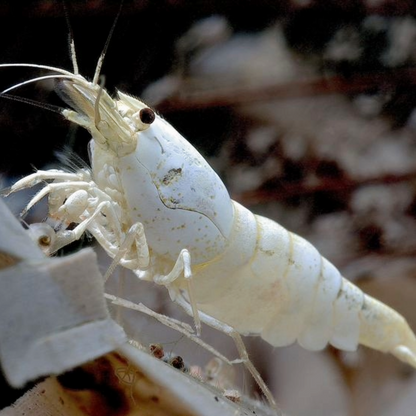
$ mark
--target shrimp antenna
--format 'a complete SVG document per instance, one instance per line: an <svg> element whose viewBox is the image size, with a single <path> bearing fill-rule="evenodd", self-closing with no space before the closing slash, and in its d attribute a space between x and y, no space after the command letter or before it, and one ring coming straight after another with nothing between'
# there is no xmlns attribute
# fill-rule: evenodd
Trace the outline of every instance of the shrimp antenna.
<svg viewBox="0 0 416 416"><path fill-rule="evenodd" d="M67 2L64 0L62 0L63 9L68 31L68 40L70 52L71 61L73 66L73 71L75 75L79 75L79 69L77 59L75 46L74 35L72 27L69 16L69 10L68 12Z"/></svg>
<svg viewBox="0 0 416 416"><path fill-rule="evenodd" d="M0 98L5 98L14 101L20 102L34 106L47 110L57 113L61 115L64 109L65 108L61 107L55 105L44 103L27 98L14 95L12 95L5 93L0 93Z"/></svg>
<svg viewBox="0 0 416 416"><path fill-rule="evenodd" d="M102 93L104 88L105 82L105 76L103 75L102 74L99 78L99 89L95 103L94 109L95 115L94 119L95 125L96 126L97 126L101 119L99 108L99 104Z"/></svg>
<svg viewBox="0 0 416 416"><path fill-rule="evenodd" d="M124 2L124 0L121 0L120 5L118 11L111 28L107 38L102 52L97 62L97 64L95 72L92 83L97 84L100 76L101 70L105 56L106 54L111 40L116 26L122 10Z"/></svg>

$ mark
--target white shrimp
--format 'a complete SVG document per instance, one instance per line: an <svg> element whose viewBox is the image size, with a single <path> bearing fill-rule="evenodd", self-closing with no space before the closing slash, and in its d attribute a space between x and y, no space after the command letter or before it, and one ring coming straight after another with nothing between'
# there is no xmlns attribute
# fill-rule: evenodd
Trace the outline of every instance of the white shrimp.
<svg viewBox="0 0 416 416"><path fill-rule="evenodd" d="M353 351L361 344L393 355L416 368L416 338L405 319L394 310L369 296L341 276L338 270L304 239L288 231L272 220L254 214L230 198L222 181L199 153L170 125L140 100L120 92L113 98L97 84L99 68L93 82L88 82L83 76L57 68L31 64L5 64L0 67L29 66L48 69L57 73L56 78L63 78L58 85L59 94L74 110L66 109L61 112L66 119L87 129L92 135L90 149L92 172L86 170L70 173L59 170L39 171L20 180L11 187L10 193L31 187L42 181L51 180L28 204L27 209L49 194L49 215L67 224L78 223L74 230L59 230L54 250L80 237L86 229L92 233L114 261L134 271L138 278L166 286L172 299L177 302L199 323L198 319L232 336L242 358L272 404L272 396L249 360L240 335L258 335L274 346L285 346L297 342L308 350L320 350L329 344L346 351Z"/></svg>
<svg viewBox="0 0 416 416"><path fill-rule="evenodd" d="M239 333L228 325L202 313L198 308L193 287L193 274L191 270L191 254L194 267L206 265L221 251L226 249L228 242L226 236L230 234L234 209L225 186L201 155L171 126L141 101L120 92L118 99L114 100L95 82L91 83L81 76L61 69L32 64L4 64L0 67L29 66L57 71L61 75L38 78L65 78L58 86L62 98L79 111L66 110L62 112L67 119L88 129L93 136L90 147L92 170L80 169L76 172L60 170L37 171L15 183L5 194L32 187L41 182L51 181L35 195L25 208L24 213L48 194L49 216L64 224L56 234L50 227L37 226L30 230L34 238L42 245L45 252L50 254L79 238L87 229L114 260L113 265L120 264L132 270L140 279L153 281L168 288L171 298L182 306L194 319L199 334L200 320L232 336L241 357L231 362L210 346L200 341L187 329L158 314L154 314L142 305L136 305L106 293L106 298L115 304L140 311L156 318L166 325L175 328L229 364L243 362L261 388L273 408L277 409L273 396L250 360ZM127 197L126 189L138 187L131 199ZM143 153L139 160L136 153L139 143ZM35 81L30 80L6 90L3 94L21 85ZM72 231L65 228L72 223L78 224ZM112 273L111 265L105 279Z"/></svg>

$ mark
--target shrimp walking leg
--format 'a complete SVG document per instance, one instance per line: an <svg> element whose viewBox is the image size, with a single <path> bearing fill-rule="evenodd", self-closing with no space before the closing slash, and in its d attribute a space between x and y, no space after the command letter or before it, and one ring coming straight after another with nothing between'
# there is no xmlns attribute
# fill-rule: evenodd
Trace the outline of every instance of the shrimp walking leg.
<svg viewBox="0 0 416 416"><path fill-rule="evenodd" d="M269 402L270 406L280 414L275 400L271 392L252 362L250 361L248 353L240 334L235 329L228 325L200 311L199 314L201 321L213 328L228 335L233 339L241 360L256 382ZM181 306L188 315L192 316L192 309L190 305L182 295L178 289L173 286L166 286L173 301Z"/></svg>
<svg viewBox="0 0 416 416"><path fill-rule="evenodd" d="M174 282L176 279L180 278L183 272L183 274L187 284L187 288L191 309L190 316L193 317L197 333L199 336L201 333L201 324L199 316L200 313L197 307L192 282L191 259L189 251L184 248L180 253L176 262L173 268L169 274L162 276L155 276L154 281L155 283L169 287L170 283Z"/></svg>
<svg viewBox="0 0 416 416"><path fill-rule="evenodd" d="M230 360L223 355L196 335L193 332L192 327L185 323L162 314L155 312L141 303L137 304L116 296L109 294L105 294L105 297L115 305L122 306L122 307L140 312L152 317L164 325L184 335L226 363L231 365L240 363L243 361L239 359L234 360Z"/></svg>
<svg viewBox="0 0 416 416"><path fill-rule="evenodd" d="M139 268L140 269L145 268L149 265L149 252L144 231L144 226L140 223L136 223L132 225L127 233L123 243L119 246L117 254L114 257L112 262L104 276L104 282L106 282L113 272L117 265L121 263L122 258L131 248L134 242L136 245L136 249L138 250L137 257L137 265L136 272L140 272Z"/></svg>

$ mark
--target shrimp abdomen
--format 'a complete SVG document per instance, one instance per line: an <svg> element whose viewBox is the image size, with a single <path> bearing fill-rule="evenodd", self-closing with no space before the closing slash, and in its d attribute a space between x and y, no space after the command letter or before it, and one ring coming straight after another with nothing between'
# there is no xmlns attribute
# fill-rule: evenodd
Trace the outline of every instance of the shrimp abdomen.
<svg viewBox="0 0 416 416"><path fill-rule="evenodd" d="M325 348L328 343L339 349L346 351L355 351L359 344L384 352L390 353L416 368L416 337L406 320L396 311L379 301L363 293L361 289L348 280L342 277L338 269L318 252L314 246L301 237L287 231L273 221L263 217L255 216L258 225L257 252L251 262L251 270L256 263L265 265L273 261L275 274L268 278L274 280L282 292L275 300L281 304L274 308L275 315L268 318L260 333L261 337L274 346L288 345L296 341L304 348L316 351ZM266 260L264 253L268 253L271 257ZM260 274L260 265L255 274ZM270 273L270 265L265 272ZM278 242L281 238L286 243Z"/></svg>

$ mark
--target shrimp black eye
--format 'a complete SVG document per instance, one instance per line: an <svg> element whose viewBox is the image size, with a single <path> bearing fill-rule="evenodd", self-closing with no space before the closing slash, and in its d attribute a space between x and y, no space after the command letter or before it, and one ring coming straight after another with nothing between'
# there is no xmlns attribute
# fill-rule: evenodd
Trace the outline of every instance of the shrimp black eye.
<svg viewBox="0 0 416 416"><path fill-rule="evenodd" d="M152 124L155 119L155 114L153 110L147 107L140 110L139 115L141 122L148 125Z"/></svg>

